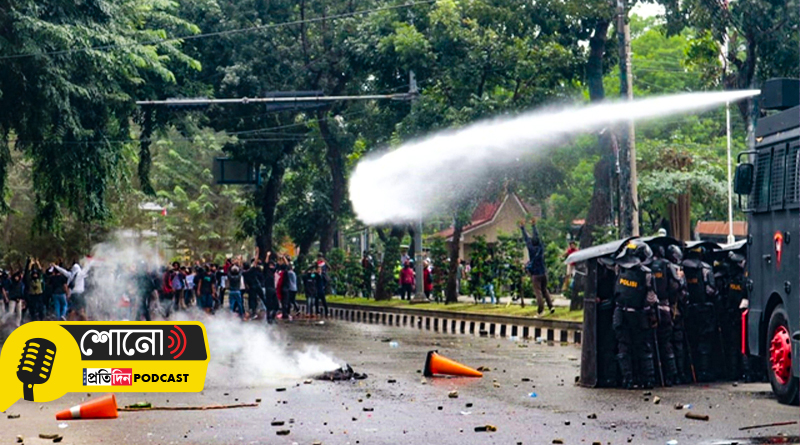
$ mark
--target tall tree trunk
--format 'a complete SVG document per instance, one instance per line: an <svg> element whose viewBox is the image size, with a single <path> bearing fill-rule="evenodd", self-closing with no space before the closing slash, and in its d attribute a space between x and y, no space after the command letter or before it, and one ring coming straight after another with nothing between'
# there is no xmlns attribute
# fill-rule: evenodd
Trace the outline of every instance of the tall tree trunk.
<svg viewBox="0 0 800 445"><path fill-rule="evenodd" d="M595 227L609 224L611 212L611 174L613 163L613 158L611 154L611 144L610 131L607 131L598 137L598 148L601 156L596 165L594 171L595 184L588 214L581 233L580 244L584 249L593 245ZM590 51L586 69L587 80L591 102L598 102L604 100L603 73L603 58L605 53L607 37L610 21L606 19L600 19L595 26L594 32L589 43Z"/></svg>
<svg viewBox="0 0 800 445"><path fill-rule="evenodd" d="M604 100L603 72L603 58L605 53L608 30L610 25L610 21L606 19L602 19L597 22L592 36L589 41L590 51L586 67L586 75L590 98L593 103Z"/></svg>
<svg viewBox="0 0 800 445"><path fill-rule="evenodd" d="M445 303L453 303L457 302L457 277L460 249L460 242L463 228L463 224L456 217L454 224L453 240L449 247L449 252L450 262L448 268L447 282L445 292Z"/></svg>
<svg viewBox="0 0 800 445"><path fill-rule="evenodd" d="M260 233L256 236L256 241L259 251L259 259L263 261L268 251L274 251L273 235L275 220L275 212L278 202L282 185L282 181L285 173L285 167L279 158L272 166L268 180L259 194L262 215L264 222Z"/></svg>
<svg viewBox="0 0 800 445"><path fill-rule="evenodd" d="M683 194L678 195L676 204L670 203L668 207L670 222L670 227L673 237L679 240L688 241L692 240L691 223L691 194L688 192Z"/></svg>
<svg viewBox="0 0 800 445"><path fill-rule="evenodd" d="M344 153L344 148L339 140L331 132L325 111L318 111L317 114L320 132L326 145L326 159L331 175L331 189L330 193L331 211L331 216L326 222L321 230L320 243L320 250L323 254L329 252L333 246L334 235L338 226L338 220L345 200L346 188Z"/></svg>
<svg viewBox="0 0 800 445"><path fill-rule="evenodd" d="M399 249L400 243L404 234L404 228L401 226L393 226L389 235L387 238L380 229L378 233L384 243L384 254L381 263L376 284L375 299L377 301L391 299L395 288L392 284L394 280L394 269L399 260Z"/></svg>

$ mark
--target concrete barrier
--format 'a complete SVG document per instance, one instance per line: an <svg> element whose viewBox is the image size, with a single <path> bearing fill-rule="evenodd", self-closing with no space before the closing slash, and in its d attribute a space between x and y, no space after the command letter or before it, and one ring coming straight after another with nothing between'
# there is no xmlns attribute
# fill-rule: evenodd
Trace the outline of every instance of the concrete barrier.
<svg viewBox="0 0 800 445"><path fill-rule="evenodd" d="M532 318L417 309L409 308L367 306L355 304L328 303L330 318L346 321L393 326L453 334L479 335L502 338L539 339L550 342L580 344L582 339L582 322ZM301 312L305 314L305 301L299 301Z"/></svg>

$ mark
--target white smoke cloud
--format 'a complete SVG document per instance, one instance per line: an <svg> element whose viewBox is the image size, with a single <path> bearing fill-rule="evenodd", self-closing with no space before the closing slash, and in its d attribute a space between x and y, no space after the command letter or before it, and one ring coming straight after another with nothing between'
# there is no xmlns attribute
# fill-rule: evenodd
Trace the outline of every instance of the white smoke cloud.
<svg viewBox="0 0 800 445"><path fill-rule="evenodd" d="M228 384L232 381L242 385L255 386L272 384L314 375L339 368L343 363L324 353L317 346L307 346L300 350L293 350L286 346L289 342L281 329L261 321L243 322L224 307L211 317L196 308L171 314L169 319L179 321L197 320L204 323L209 340L210 360L207 381L212 384ZM86 294L89 316L91 320L135 320L142 290L137 288L140 283L136 278L144 264L148 270L160 269L162 263L154 249L120 237L114 237L111 241L96 245L92 250L92 257L84 266L90 267L92 284ZM162 311L156 309L153 320L163 319Z"/></svg>

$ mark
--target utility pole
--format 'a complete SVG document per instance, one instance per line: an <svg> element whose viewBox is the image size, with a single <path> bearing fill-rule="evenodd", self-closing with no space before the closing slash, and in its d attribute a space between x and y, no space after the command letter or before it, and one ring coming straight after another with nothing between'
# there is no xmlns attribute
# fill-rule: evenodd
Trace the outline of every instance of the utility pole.
<svg viewBox="0 0 800 445"><path fill-rule="evenodd" d="M423 226L421 218L416 221L416 226L414 232L414 247L415 275L416 273L415 282L416 288L414 297L411 299L411 304L428 302L424 292L424 269L423 260L424 262L422 243L422 236ZM409 77L409 95L413 98L418 97L418 89L414 72L410 70Z"/></svg>
<svg viewBox="0 0 800 445"><path fill-rule="evenodd" d="M619 185L620 189L620 235L624 238L630 236L639 236L638 196L637 185L638 177L636 165L635 132L633 121L629 119L626 128L620 128L619 147L620 171ZM630 33L625 0L617 0L617 32L619 44L620 96L629 101L633 100L631 64Z"/></svg>

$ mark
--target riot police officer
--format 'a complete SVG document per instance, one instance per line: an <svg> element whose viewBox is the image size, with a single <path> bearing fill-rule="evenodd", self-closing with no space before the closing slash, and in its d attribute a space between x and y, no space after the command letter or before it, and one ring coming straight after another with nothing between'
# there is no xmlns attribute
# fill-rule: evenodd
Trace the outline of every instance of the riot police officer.
<svg viewBox="0 0 800 445"><path fill-rule="evenodd" d="M669 297L670 310L672 317L672 346L675 359L676 371L675 384L687 383L691 380L687 376L687 368L688 364L686 347L685 326L684 321L687 308L687 299L686 282L681 265L683 258L682 250L676 245L669 245L666 249L666 258L669 262L667 266L667 289Z"/></svg>
<svg viewBox="0 0 800 445"><path fill-rule="evenodd" d="M597 349L598 381L598 386L605 387L615 387L619 385L616 353L616 335L613 328L613 316L615 307L614 298L616 278L616 266L614 257L602 257L597 259L599 264L597 271L597 306L596 327Z"/></svg>
<svg viewBox="0 0 800 445"><path fill-rule="evenodd" d="M653 259L649 266L653 275L656 294L658 298L657 313L658 324L656 332L658 359L660 359L659 365L664 378L664 386L672 386L676 379L677 371L674 352L672 344L673 338L673 318L670 299L670 288L676 277L672 276L671 264L665 257L664 246L657 245L653 250Z"/></svg>
<svg viewBox="0 0 800 445"><path fill-rule="evenodd" d="M614 296L616 305L613 316L613 326L617 339L619 367L622 375L622 386L627 389L632 389L636 383L645 388L652 388L655 383L655 372L653 358L653 335L652 328L657 320L654 307L658 300L653 289L652 271L644 265L652 259L652 252L649 246L641 240L636 239L629 242L617 257L617 273Z"/></svg>
<svg viewBox="0 0 800 445"><path fill-rule="evenodd" d="M750 380L749 360L746 351L746 345L742 343L742 320L742 315L749 305L746 287L745 268L745 257L742 253L734 252L729 252L727 257L724 261L727 265L727 275L722 299L723 317L720 321L725 348L726 366L728 373L727 377L732 380L743 378L746 382Z"/></svg>
<svg viewBox="0 0 800 445"><path fill-rule="evenodd" d="M704 246L698 245L687 252L683 265L684 272L686 279L688 296L687 321L687 331L691 356L694 360L698 381L706 382L714 380L714 373L712 367L713 345L718 337L714 303L717 296L717 291L712 267L704 261L706 250Z"/></svg>

